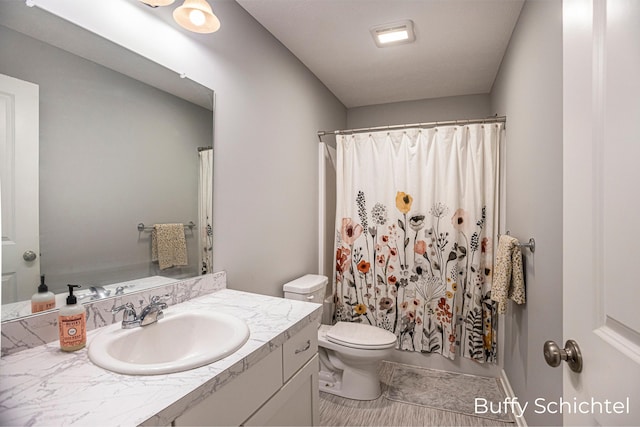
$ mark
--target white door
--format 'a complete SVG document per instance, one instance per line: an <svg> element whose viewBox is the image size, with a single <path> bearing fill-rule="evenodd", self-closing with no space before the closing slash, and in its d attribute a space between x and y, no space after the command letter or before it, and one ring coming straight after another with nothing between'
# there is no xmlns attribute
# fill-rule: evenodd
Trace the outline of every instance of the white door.
<svg viewBox="0 0 640 427"><path fill-rule="evenodd" d="M2 251L2 304L29 299L37 289L40 273L39 258L39 202L38 198L39 136L39 86L0 74L0 121L1 199Z"/></svg>
<svg viewBox="0 0 640 427"><path fill-rule="evenodd" d="M564 203L563 298L564 338L576 340L584 359L582 373L571 372L567 364L563 364L564 377L563 418L565 425L640 425L640 281L638 274L640 263L640 0L563 0L564 129L563 180Z"/></svg>

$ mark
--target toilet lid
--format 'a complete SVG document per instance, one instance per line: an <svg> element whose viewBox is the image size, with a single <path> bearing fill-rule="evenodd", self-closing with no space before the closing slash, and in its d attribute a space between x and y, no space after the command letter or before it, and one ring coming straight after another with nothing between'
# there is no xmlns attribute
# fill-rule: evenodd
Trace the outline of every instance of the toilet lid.
<svg viewBox="0 0 640 427"><path fill-rule="evenodd" d="M397 337L392 333L383 329L369 325L359 323L345 322L338 322L327 331L326 336L329 341L339 344L355 348L361 348L378 349L391 347L395 344Z"/></svg>

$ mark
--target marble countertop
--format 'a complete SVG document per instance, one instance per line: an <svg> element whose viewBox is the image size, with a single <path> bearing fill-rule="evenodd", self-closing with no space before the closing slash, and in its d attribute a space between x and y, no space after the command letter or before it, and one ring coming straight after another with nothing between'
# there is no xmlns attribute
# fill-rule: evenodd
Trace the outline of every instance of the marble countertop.
<svg viewBox="0 0 640 427"><path fill-rule="evenodd" d="M149 376L135 376L123 375L102 369L90 362L86 348L72 353L61 352L58 341L0 358L0 425L107 425L111 426L152 425L169 425L175 418L210 395L275 349L308 324L320 321L321 305L224 289L219 291L172 306L166 311L187 311L193 309L202 309L231 314L245 320L250 328L250 339L235 353L209 365L179 373ZM100 330L87 333L87 347Z"/></svg>

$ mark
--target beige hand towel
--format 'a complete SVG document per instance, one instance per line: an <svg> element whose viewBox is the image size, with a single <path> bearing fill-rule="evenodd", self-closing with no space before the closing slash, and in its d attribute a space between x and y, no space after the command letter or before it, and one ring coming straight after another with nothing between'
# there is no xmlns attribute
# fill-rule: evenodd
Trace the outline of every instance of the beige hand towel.
<svg viewBox="0 0 640 427"><path fill-rule="evenodd" d="M523 274L522 255L518 240L508 235L501 235L499 239L497 255L496 256L496 266L494 270L494 277L491 294L491 299L498 302L498 313L504 314L506 311L506 305L508 297L518 304L525 304L525 290Z"/></svg>
<svg viewBox="0 0 640 427"><path fill-rule="evenodd" d="M164 270L176 266L184 266L188 265L187 251L186 246L186 241L183 224L155 224L151 234L152 256L152 261L158 261L160 270Z"/></svg>

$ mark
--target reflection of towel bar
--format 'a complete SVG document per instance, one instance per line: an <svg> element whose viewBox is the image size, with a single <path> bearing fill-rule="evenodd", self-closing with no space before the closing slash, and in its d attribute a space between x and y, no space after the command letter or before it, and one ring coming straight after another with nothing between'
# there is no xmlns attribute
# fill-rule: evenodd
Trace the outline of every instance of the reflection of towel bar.
<svg viewBox="0 0 640 427"><path fill-rule="evenodd" d="M520 243L517 245L521 248L525 247L530 249L533 254L535 251L535 240L534 238L530 238L528 243ZM506 235L510 235L510 231L506 231Z"/></svg>
<svg viewBox="0 0 640 427"><path fill-rule="evenodd" d="M145 226L144 223L140 223L136 226L139 232L146 231L150 231L154 229L154 227L152 226ZM190 229L191 230L195 228L196 227L195 222L191 221L187 224L183 224L184 226L185 227Z"/></svg>

